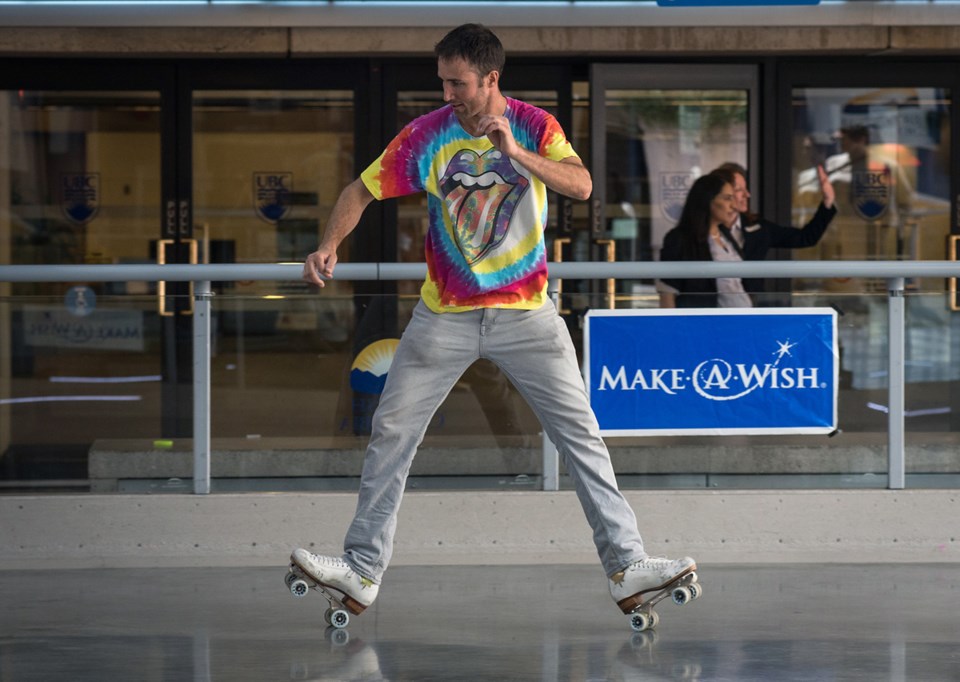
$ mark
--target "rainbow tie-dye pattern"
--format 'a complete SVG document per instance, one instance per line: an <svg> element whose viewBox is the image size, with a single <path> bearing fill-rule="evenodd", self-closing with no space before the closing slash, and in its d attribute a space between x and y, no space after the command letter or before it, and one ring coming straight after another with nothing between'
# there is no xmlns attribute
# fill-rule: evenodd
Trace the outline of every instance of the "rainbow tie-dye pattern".
<svg viewBox="0 0 960 682"><path fill-rule="evenodd" d="M419 118L407 125L360 177L374 197L380 200L426 191L428 195L429 228L424 245L429 274L420 292L425 304L434 312L453 312L488 307L537 309L546 299L547 273L543 233L547 218L546 188L542 181L497 151L486 136L472 137L462 128L452 108L447 106ZM506 113L516 140L524 148L556 161L577 156L554 117L539 108L508 97Z"/></svg>

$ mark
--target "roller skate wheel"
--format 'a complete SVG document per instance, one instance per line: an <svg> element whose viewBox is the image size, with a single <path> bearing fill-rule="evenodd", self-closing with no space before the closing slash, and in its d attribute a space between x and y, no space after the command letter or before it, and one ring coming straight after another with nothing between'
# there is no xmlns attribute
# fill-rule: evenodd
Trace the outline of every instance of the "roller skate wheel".
<svg viewBox="0 0 960 682"><path fill-rule="evenodd" d="M303 597L307 595L309 591L309 587L306 581L295 576L294 575L292 580L288 581L288 586L294 597Z"/></svg>
<svg viewBox="0 0 960 682"><path fill-rule="evenodd" d="M679 605L683 605L689 602L692 597L690 589L686 587L679 587L672 590L671 597L675 604Z"/></svg>
<svg viewBox="0 0 960 682"><path fill-rule="evenodd" d="M650 610L649 615L650 621L647 629L651 630L657 627L660 621L659 614L655 611Z"/></svg>
<svg viewBox="0 0 960 682"><path fill-rule="evenodd" d="M327 624L336 629L344 629L349 623L349 614L345 609L333 608L331 607L326 610L324 614L324 620Z"/></svg>
<svg viewBox="0 0 960 682"><path fill-rule="evenodd" d="M652 620L651 616L644 612L640 612L636 613L630 614L630 624L632 629L636 632L643 632L651 627Z"/></svg>

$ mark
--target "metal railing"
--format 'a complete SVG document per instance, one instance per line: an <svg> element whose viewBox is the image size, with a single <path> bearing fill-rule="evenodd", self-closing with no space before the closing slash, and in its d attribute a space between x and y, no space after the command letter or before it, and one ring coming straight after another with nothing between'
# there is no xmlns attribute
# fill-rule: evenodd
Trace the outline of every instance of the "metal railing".
<svg viewBox="0 0 960 682"><path fill-rule="evenodd" d="M893 490L905 488L905 430L904 426L905 342L904 279L921 277L960 278L960 261L831 261L764 261L734 263L694 262L574 262L549 264L550 290L556 295L558 279L628 279L740 277L745 278L876 278L887 280L889 327L888 487ZM287 264L139 265L18 265L0 266L0 282L74 282L161 281L194 282L193 353L194 439L194 493L210 493L210 373L212 282L241 280L292 281L301 279L303 264ZM342 263L337 266L335 279L345 281L404 280L421 279L426 275L426 264L380 263ZM559 490L559 459L555 448L544 435L543 456L543 489Z"/></svg>

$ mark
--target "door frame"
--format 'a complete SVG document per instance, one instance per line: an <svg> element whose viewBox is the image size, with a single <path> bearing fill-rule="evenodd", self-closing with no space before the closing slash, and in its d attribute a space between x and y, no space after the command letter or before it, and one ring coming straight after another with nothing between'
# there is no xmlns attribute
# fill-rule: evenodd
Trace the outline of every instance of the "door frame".
<svg viewBox="0 0 960 682"><path fill-rule="evenodd" d="M355 92L355 166L369 158L370 150L377 142L359 132L367 130L371 107L369 71L365 60L298 59L236 60L198 59L169 60L87 59L36 59L0 59L0 90L93 91L157 91L160 96L160 210L157 239L173 239L169 262L188 262L186 241L193 237L192 94L195 90L290 90L347 89ZM161 405L159 419L160 437L167 438L193 437L193 393L192 324L189 283L167 283L166 289L175 302L174 315L162 318L160 327Z"/></svg>
<svg viewBox="0 0 960 682"><path fill-rule="evenodd" d="M893 58L859 57L844 60L841 64L831 60L811 58L784 59L777 62L775 87L777 132L776 144L778 149L792 150L792 98L794 88L802 87L819 88L907 88L911 87L942 88L949 94L951 108L949 120L950 137L948 150L950 155L948 170L950 178L949 235L960 235L960 72L957 68L957 62L919 57L913 58ZM792 200L791 173L793 160L790 151L779 159L777 166L777 220L783 224L789 224ZM960 411L953 409L949 421L951 432L960 431ZM960 403L960 385L953 381L949 393L951 405ZM952 363L960 361L954 344L950 344Z"/></svg>
<svg viewBox="0 0 960 682"><path fill-rule="evenodd" d="M759 64L715 64L593 63L590 68L590 73L592 168L606 169L606 121L603 115L605 98L604 93L610 89L693 90L746 90L748 94L748 169L759 168L761 133L761 107L759 83ZM594 179L594 190L591 205L592 239L605 237L606 178ZM759 195L757 173L751 171L749 180L751 193Z"/></svg>
<svg viewBox="0 0 960 682"><path fill-rule="evenodd" d="M793 59L778 61L776 77L776 148L788 152L779 156L776 177L776 218L782 224L790 224L792 196L791 180L792 156L792 89L800 87L823 88L859 88L936 87L945 89L951 97L950 128L950 234L960 234L960 152L960 107L957 102L960 91L960 75L955 64L922 59L884 60L880 69L878 59L861 58L840 62L812 59Z"/></svg>
<svg viewBox="0 0 960 682"><path fill-rule="evenodd" d="M353 90L354 97L354 167L369 153L367 147L369 140L359 132L368 129L369 103L369 73L361 60L267 59L254 61L202 59L179 61L176 66L176 96L172 124L175 128L175 181L172 198L183 221L179 226L177 239L193 239L193 93L197 91L262 90L285 91L331 89ZM176 366L168 369L179 378L175 385L164 386L169 390L164 396L164 434L175 433L180 436L191 436L193 420L191 318L177 315L178 322L171 343L176 346ZM366 217L361 223L371 222ZM186 250L180 249L181 258Z"/></svg>

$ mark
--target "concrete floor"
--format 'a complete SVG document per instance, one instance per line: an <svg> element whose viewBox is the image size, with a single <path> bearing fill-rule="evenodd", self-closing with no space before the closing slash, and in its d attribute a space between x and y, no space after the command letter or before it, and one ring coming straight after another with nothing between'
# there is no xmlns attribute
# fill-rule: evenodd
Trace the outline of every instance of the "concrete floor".
<svg viewBox="0 0 960 682"><path fill-rule="evenodd" d="M960 567L954 564L908 565L700 566L704 597L680 608L667 601L657 607L662 621L654 632L635 633L609 599L601 570L590 566L397 567L389 571L378 601L342 631L326 630L321 617L327 603L315 593L296 600L282 584L286 570L282 562L275 568L86 569L82 570L0 571L0 682L150 680L202 682L256 680L558 681L615 680L882 680L925 681L960 680Z"/></svg>

